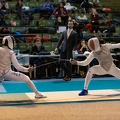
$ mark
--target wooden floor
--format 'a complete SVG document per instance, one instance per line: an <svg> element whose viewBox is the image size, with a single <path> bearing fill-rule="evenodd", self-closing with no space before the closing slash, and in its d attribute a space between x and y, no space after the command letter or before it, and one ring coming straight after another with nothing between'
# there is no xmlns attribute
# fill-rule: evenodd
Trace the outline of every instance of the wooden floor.
<svg viewBox="0 0 120 120"><path fill-rule="evenodd" d="M0 120L120 120L120 102L113 102L115 101L109 102L105 102L105 101L103 102L91 102L79 103L67 104L69 103L63 104L43 104L27 106L8 106L0 107Z"/></svg>
<svg viewBox="0 0 120 120"><path fill-rule="evenodd" d="M38 81L34 81L34 83L38 89L39 90L43 92L41 93L47 96L47 98L39 99L35 99L34 97L34 93L30 91L30 90L25 83L21 82L3 81L0 85L0 120L120 120L120 80L117 79L113 77L114 78L94 78L89 87L89 94L86 96L78 96L78 94L81 90L83 88L84 80L85 79L72 79L72 81L66 82L61 79L46 80Z"/></svg>
<svg viewBox="0 0 120 120"><path fill-rule="evenodd" d="M14 94L0 94L0 104L1 106L20 105L28 105L43 104L47 104L64 103L76 103L91 102L108 101L120 101L120 90L112 90L108 89L110 90L90 90L88 95L84 96L78 96L79 91L70 91L54 92L43 92L47 97L48 98L37 99L34 97L34 93L24 93L20 94L22 93Z"/></svg>

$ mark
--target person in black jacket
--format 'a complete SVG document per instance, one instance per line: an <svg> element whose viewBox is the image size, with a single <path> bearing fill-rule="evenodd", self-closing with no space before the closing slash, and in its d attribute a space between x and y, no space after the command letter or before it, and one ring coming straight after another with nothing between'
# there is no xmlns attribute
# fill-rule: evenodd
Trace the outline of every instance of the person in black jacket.
<svg viewBox="0 0 120 120"><path fill-rule="evenodd" d="M41 53L39 52L44 52L45 51L45 47L42 45L41 40L37 39L35 41L35 45L30 49L29 54L32 55L37 55ZM44 64L44 60L45 62L44 58L40 57L33 57L31 58L30 59L30 65L32 66L37 65L35 66L40 66L42 64ZM36 69L37 73L36 71L36 77L39 78L46 76L45 75L45 66L41 66L42 67L37 67Z"/></svg>
<svg viewBox="0 0 120 120"><path fill-rule="evenodd" d="M15 5L15 10L13 11L17 14L16 15L15 19L19 18L20 20L22 17L22 10L23 4L23 0L18 0Z"/></svg>
<svg viewBox="0 0 120 120"><path fill-rule="evenodd" d="M9 9L9 4L7 0L2 0L0 3L0 13L3 17L7 18L5 17L8 17Z"/></svg>
<svg viewBox="0 0 120 120"><path fill-rule="evenodd" d="M59 50L60 49L61 49L60 52L61 52L60 55L60 59L69 59L74 57L73 56L74 50L76 50L77 42L77 32L73 30L74 24L74 23L72 20L68 22L68 29L64 31L63 32L59 40L56 48L55 49L56 54ZM70 62L67 61L63 61L61 60L60 63L61 68L64 70L65 74L65 76L64 80L66 81L70 81L71 79L71 71L72 67Z"/></svg>
<svg viewBox="0 0 120 120"><path fill-rule="evenodd" d="M35 45L31 48L29 54L33 55L37 55L38 54L42 51L45 51L45 47L42 45L41 40L37 39L35 41Z"/></svg>

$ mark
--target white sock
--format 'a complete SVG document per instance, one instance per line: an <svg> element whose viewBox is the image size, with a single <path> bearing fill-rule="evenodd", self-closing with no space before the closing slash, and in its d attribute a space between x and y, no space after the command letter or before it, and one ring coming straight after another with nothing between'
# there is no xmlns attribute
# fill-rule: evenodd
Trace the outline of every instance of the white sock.
<svg viewBox="0 0 120 120"><path fill-rule="evenodd" d="M30 80L26 82L27 84L31 89L32 90L36 93L35 94L39 93L39 92L31 80Z"/></svg>
<svg viewBox="0 0 120 120"><path fill-rule="evenodd" d="M90 81L92 78L92 73L89 71L88 70L85 80L84 89L87 90L88 88L88 84L89 86Z"/></svg>

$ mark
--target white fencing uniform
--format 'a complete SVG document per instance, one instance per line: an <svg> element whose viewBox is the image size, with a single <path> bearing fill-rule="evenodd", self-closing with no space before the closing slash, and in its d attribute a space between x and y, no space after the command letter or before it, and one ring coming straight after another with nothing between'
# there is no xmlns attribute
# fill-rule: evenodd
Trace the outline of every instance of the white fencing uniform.
<svg viewBox="0 0 120 120"><path fill-rule="evenodd" d="M6 80L10 80L19 81L26 82L27 84L31 89L31 90L35 92L35 96L36 98L40 98L47 97L43 95L38 91L33 83L28 76L20 72L16 72L11 69L11 64L19 71L25 72L29 72L29 69L31 68L28 68L21 66L18 62L15 54L13 50L12 50L14 45L13 40L12 41L11 36L5 36L3 39L2 43L3 45L4 46L0 47L0 79L1 81L5 79Z"/></svg>
<svg viewBox="0 0 120 120"><path fill-rule="evenodd" d="M25 75L19 72L15 72L11 70L11 62L13 65L18 71L27 72L28 72L28 69L30 68L26 68L20 65L17 60L14 52L11 50L6 46L2 47L0 47L0 59L1 57L0 62L0 74L3 74L1 75L0 76L0 80L6 79L10 80L21 81L27 82L29 79L30 78Z"/></svg>
<svg viewBox="0 0 120 120"><path fill-rule="evenodd" d="M88 46L92 51L87 58L83 61L77 61L77 65L85 66L87 65L95 58L99 61L99 65L92 66L88 71L85 79L84 89L87 90L88 88L89 83L92 78L93 74L101 75L110 74L110 75L115 76L115 77L120 79L120 69L116 67L117 66L113 63L113 59L112 56L110 52L111 49L120 48L120 43L116 44L110 44L108 43L100 45L99 42L100 41L96 38L91 38L88 42ZM92 44L92 47L89 45Z"/></svg>

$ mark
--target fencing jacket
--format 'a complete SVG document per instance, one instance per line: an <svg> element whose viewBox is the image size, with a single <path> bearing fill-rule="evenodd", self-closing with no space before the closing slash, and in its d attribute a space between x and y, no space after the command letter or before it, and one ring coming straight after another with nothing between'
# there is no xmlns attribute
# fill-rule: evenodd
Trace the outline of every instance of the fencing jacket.
<svg viewBox="0 0 120 120"><path fill-rule="evenodd" d="M29 72L28 71L29 68L24 67L19 64L17 60L13 50L11 50L6 46L2 47L0 47L0 70L4 70L4 71L12 69L11 68L11 62L15 68L19 71L25 72Z"/></svg>
<svg viewBox="0 0 120 120"><path fill-rule="evenodd" d="M92 51L87 58L83 61L77 61L77 65L86 66L87 65L95 58L98 60L100 65L107 71L109 71L113 63L113 59L111 54L110 51L111 49L120 48L120 43L116 44L111 44L108 43L101 45L101 47L100 51L96 52Z"/></svg>
<svg viewBox="0 0 120 120"><path fill-rule="evenodd" d="M106 45L104 45L100 48L102 49L98 52L93 52L95 58L97 58L97 60L98 60L100 65L107 71L109 71L109 69L110 69L113 62L113 59L111 55L110 51Z"/></svg>

